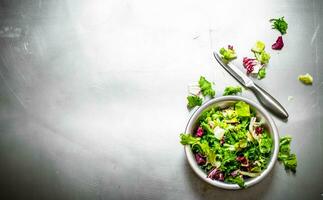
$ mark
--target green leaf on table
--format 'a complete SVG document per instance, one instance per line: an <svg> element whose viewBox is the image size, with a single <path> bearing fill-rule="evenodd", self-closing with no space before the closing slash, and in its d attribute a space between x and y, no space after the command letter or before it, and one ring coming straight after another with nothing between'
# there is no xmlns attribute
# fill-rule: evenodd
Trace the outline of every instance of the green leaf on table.
<svg viewBox="0 0 323 200"><path fill-rule="evenodd" d="M202 91L203 96L209 96L213 98L215 96L215 92L212 87L212 83L206 80L205 77L201 76L199 80L199 86L201 89L201 93Z"/></svg>
<svg viewBox="0 0 323 200"><path fill-rule="evenodd" d="M284 165L286 170L290 170L294 172L296 172L297 162L297 158L295 154L291 154L290 149L291 140L292 140L291 136L285 136L280 138L279 152L278 156L278 160L282 162Z"/></svg>
<svg viewBox="0 0 323 200"><path fill-rule="evenodd" d="M188 103L187 102L187 107L190 108L190 109L195 107L196 106L200 106L202 103L203 99L200 97L196 95L191 95L187 97Z"/></svg>
<svg viewBox="0 0 323 200"><path fill-rule="evenodd" d="M235 94L240 93L242 92L242 88L239 86L229 86L227 87L226 87L224 91L223 96L232 95L237 95Z"/></svg>

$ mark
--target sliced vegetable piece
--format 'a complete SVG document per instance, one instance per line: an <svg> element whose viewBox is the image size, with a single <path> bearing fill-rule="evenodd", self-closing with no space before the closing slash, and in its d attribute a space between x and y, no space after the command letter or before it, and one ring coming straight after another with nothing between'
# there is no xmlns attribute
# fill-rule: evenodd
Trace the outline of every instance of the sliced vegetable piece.
<svg viewBox="0 0 323 200"><path fill-rule="evenodd" d="M276 41L272 46L272 49L277 50L281 50L284 46L284 44L282 36L279 36Z"/></svg>
<svg viewBox="0 0 323 200"><path fill-rule="evenodd" d="M304 75L300 75L298 78L301 82L307 85L311 85L313 82L313 77L309 74L308 73Z"/></svg>

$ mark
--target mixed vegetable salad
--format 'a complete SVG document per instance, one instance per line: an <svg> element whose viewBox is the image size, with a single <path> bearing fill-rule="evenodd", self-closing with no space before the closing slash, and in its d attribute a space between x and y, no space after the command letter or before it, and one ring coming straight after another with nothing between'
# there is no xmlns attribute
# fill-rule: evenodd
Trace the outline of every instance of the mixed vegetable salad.
<svg viewBox="0 0 323 200"><path fill-rule="evenodd" d="M214 180L223 181L229 183L235 183L244 188L244 181L251 177L256 177L266 168L271 156L273 141L270 135L264 126L264 122L256 118L254 110L245 102L239 101L230 107L223 109L215 108L205 111L199 119L197 127L193 135L187 134L180 134L181 144L186 145L190 145L194 154L197 164L207 173L207 177Z"/></svg>
<svg viewBox="0 0 323 200"><path fill-rule="evenodd" d="M266 168L271 156L273 141L262 120L257 119L255 112L247 103L240 101L230 107L222 109L214 108L205 111L199 119L197 127L194 134L180 133L181 144L186 145L190 145L196 161L200 168L206 172L208 178L229 183L235 183L243 188L246 179L258 176ZM251 49L253 57L244 57L242 61L247 74L256 76L259 79L263 79L266 75L266 68L271 57L265 50L265 43L261 41L257 41ZM191 109L202 104L206 97L212 98L215 96L214 83L208 81L205 77L201 76L198 83L189 86L189 96L187 96L187 107ZM284 165L286 170L290 170L295 173L297 166L297 158L290 148L292 138L289 136L284 136L280 138L278 160ZM282 18L271 19L272 29L278 30L281 34L272 46L272 50L280 50L284 47L283 36L287 33L288 23ZM232 45L228 45L228 47L219 49L219 54L224 62L229 62L237 58L237 54ZM242 92L241 86L227 86L222 95L236 95ZM308 73L298 77L299 81L307 85L313 84L313 77Z"/></svg>

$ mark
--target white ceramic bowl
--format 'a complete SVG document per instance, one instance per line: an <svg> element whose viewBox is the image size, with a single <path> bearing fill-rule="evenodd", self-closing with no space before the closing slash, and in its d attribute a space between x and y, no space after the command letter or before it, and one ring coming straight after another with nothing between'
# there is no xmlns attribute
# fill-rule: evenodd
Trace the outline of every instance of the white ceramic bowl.
<svg viewBox="0 0 323 200"><path fill-rule="evenodd" d="M271 156L270 160L266 169L262 171L260 175L256 177L246 180L245 185L247 187L249 187L257 183L258 183L266 177L272 169L277 159L279 148L279 137L277 128L273 120L268 112L262 107L258 104L252 101L242 97L236 96L225 96L213 99L212 99L205 103L194 112L189 121L186 127L185 133L190 134L194 133L194 130L196 130L197 123L199 118L204 111L215 106L220 108L224 108L229 106L238 101L243 101L247 103L256 110L256 115L257 119L265 119L265 127L269 132L273 140L273 147ZM241 189L237 184L232 184L207 178L207 174L197 164L190 145L185 145L184 149L185 149L186 156L189 163L192 168L197 175L206 182L212 185L225 189Z"/></svg>

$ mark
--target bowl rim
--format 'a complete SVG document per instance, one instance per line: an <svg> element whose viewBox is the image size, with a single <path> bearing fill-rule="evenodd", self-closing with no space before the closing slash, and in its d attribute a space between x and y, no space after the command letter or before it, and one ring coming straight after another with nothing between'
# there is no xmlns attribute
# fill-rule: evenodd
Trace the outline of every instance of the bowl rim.
<svg viewBox="0 0 323 200"><path fill-rule="evenodd" d="M268 125L272 130L272 135L274 147L273 151L272 156L266 169L262 171L260 175L245 182L245 189L256 184L263 180L272 170L276 162L278 156L279 146L279 137L278 130L274 121L269 113L261 106L253 101L243 97L237 96L223 96L217 98L211 99L203 104L193 113L189 119L185 129L185 134L188 134L188 130L192 127L199 116L201 112L213 105L215 105L221 102L228 101L243 101L247 103L253 107L259 112L260 112L265 119ZM210 179L211 178L207 178L205 173L197 164L191 149L190 145L185 145L184 148L187 159L191 167L196 174L202 179L206 182L214 186L225 189L231 190L242 189L236 184L232 184Z"/></svg>

